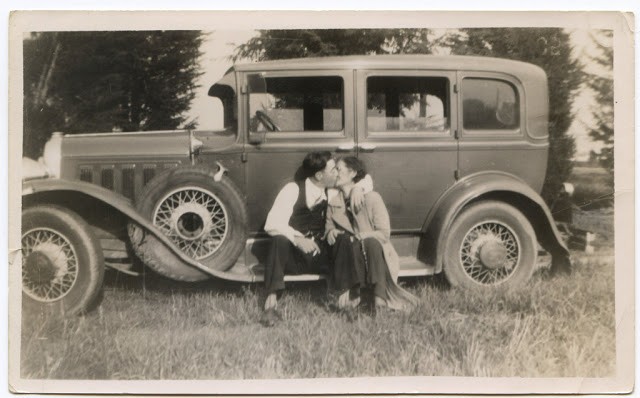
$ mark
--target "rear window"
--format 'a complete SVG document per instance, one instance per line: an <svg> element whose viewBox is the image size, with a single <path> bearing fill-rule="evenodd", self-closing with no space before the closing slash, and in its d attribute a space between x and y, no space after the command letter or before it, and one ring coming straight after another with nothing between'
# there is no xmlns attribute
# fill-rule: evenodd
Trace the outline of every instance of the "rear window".
<svg viewBox="0 0 640 398"><path fill-rule="evenodd" d="M469 78L465 78L462 82L463 114L463 126L465 130L507 130L518 129L520 122L519 101L515 87L509 83L500 80Z"/></svg>

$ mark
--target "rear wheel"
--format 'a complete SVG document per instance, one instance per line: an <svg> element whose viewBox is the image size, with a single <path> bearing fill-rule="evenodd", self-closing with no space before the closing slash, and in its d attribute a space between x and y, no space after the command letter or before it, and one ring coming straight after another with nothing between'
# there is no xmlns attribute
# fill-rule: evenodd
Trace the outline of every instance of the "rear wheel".
<svg viewBox="0 0 640 398"><path fill-rule="evenodd" d="M83 313L89 310L99 296L104 276L104 261L99 242L88 224L76 214L65 208L54 206L38 206L22 211L22 275L23 307L28 311L46 311L58 314L74 315Z"/></svg>
<svg viewBox="0 0 640 398"><path fill-rule="evenodd" d="M229 269L235 262L244 249L247 235L247 213L242 196L233 182L225 177L214 179L216 172L206 167L183 167L164 172L150 181L142 192L136 204L138 211L147 218L185 254L209 268L223 271ZM209 278L208 274L185 263L152 234L131 223L129 231L132 246L143 262L159 273L172 279L187 281L199 281Z"/></svg>
<svg viewBox="0 0 640 398"><path fill-rule="evenodd" d="M445 248L445 274L451 285L470 289L513 288L521 287L529 280L535 268L537 256L537 247L535 233L531 225L524 215L515 208L505 203L494 201L484 201L472 205L461 213L453 223Z"/></svg>

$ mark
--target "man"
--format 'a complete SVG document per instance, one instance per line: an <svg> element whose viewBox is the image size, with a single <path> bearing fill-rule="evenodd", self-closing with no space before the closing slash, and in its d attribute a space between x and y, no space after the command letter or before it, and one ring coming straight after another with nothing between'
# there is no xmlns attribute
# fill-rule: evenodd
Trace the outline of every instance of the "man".
<svg viewBox="0 0 640 398"><path fill-rule="evenodd" d="M330 152L310 152L303 161L302 170L306 178L301 181L288 183L279 192L267 217L264 230L273 237L265 266L265 285L267 292L261 323L266 326L272 326L281 318L277 310L277 293L284 289L284 274L328 273L330 264L334 261L348 261L349 256L340 256L336 259L331 259L330 250L324 238L325 232L327 201L337 193L334 187L337 175L335 162ZM367 175L354 189L351 204L358 209L364 201L364 193L369 192L373 189L371 178Z"/></svg>

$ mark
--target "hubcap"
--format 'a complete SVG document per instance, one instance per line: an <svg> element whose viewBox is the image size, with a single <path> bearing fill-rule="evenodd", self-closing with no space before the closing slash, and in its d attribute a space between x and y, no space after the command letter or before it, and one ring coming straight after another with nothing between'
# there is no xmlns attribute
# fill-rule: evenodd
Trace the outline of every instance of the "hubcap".
<svg viewBox="0 0 640 398"><path fill-rule="evenodd" d="M479 258L481 262L485 267L489 269L494 270L504 267L508 267L509 265L507 261L508 253L502 242L497 242L491 241L486 243L480 248L479 253Z"/></svg>
<svg viewBox="0 0 640 398"><path fill-rule="evenodd" d="M177 222L177 228L178 232L183 238L188 239L195 239L199 237L203 233L204 229L204 223L203 218L199 215L195 213L187 212L180 216Z"/></svg>
<svg viewBox="0 0 640 398"><path fill-rule="evenodd" d="M484 285L494 285L502 283L512 275L520 259L520 244L516 234L506 225L496 221L479 223L470 229L463 240L460 250L460 259L464 271L474 282Z"/></svg>
<svg viewBox="0 0 640 398"><path fill-rule="evenodd" d="M23 290L29 297L42 302L54 302L66 296L76 282L78 275L78 261L76 253L68 238L57 231L45 228L38 228L26 232L22 238L22 247L23 257L22 272Z"/></svg>
<svg viewBox="0 0 640 398"><path fill-rule="evenodd" d="M228 229L228 219L226 210L219 198L207 190L196 187L185 187L172 191L160 200L153 214L153 222L168 237L187 255L197 260L208 257L218 250L226 237Z"/></svg>

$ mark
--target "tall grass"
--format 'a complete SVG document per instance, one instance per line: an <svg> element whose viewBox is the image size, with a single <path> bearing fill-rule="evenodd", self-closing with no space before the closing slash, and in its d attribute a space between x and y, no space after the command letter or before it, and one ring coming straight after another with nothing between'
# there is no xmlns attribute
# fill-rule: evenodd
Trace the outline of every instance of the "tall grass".
<svg viewBox="0 0 640 398"><path fill-rule="evenodd" d="M421 298L419 306L409 314L379 313L374 317L364 313L354 322L349 322L333 311L326 301L326 289L322 283L290 284L279 304L285 320L272 328L263 328L258 322L263 291L260 286L215 281L196 284L182 284L153 277L137 278L109 273L102 305L84 318L54 319L41 314L24 314L22 326L21 373L23 378L70 379L213 379L294 378L414 375L432 376L609 377L615 372L614 281L613 251L604 247L594 257L576 253L576 274L547 280L542 273L536 273L527 288L517 292L497 292L481 294L449 289L437 277L405 281L405 287Z"/></svg>

